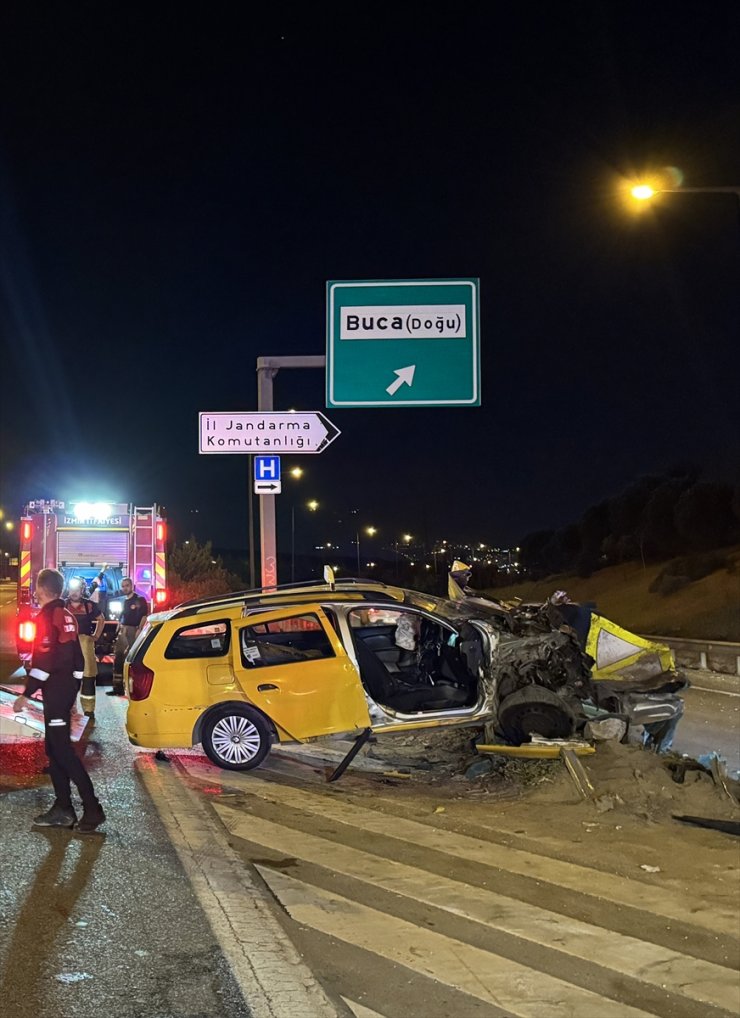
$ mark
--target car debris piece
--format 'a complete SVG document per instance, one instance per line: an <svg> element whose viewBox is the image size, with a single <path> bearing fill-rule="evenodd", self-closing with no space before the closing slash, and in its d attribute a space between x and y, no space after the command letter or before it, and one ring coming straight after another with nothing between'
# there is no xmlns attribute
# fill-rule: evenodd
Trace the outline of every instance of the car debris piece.
<svg viewBox="0 0 740 1018"><path fill-rule="evenodd" d="M472 780L484 776L492 772L493 768L493 762L489 758L483 757L476 760L468 766L464 773L465 779Z"/></svg>
<svg viewBox="0 0 740 1018"><path fill-rule="evenodd" d="M363 746L367 743L372 734L372 729L367 728L358 736L357 736L352 747L336 768L326 780L330 783L336 781L341 776Z"/></svg>
<svg viewBox="0 0 740 1018"><path fill-rule="evenodd" d="M532 742L516 746L502 743L476 744L476 750L480 753L506 755L517 758L540 759L559 759L561 749L569 749L577 756L593 755L596 751L594 746L584 742L569 740L545 740L533 739Z"/></svg>
<svg viewBox="0 0 740 1018"><path fill-rule="evenodd" d="M560 751L560 756L578 791L583 799L595 798L596 791L580 761L572 750L561 746Z"/></svg>
<svg viewBox="0 0 740 1018"><path fill-rule="evenodd" d="M617 803L621 801L618 796L607 794L598 795L594 800L594 804L598 812L603 813L610 811L616 807Z"/></svg>
<svg viewBox="0 0 740 1018"><path fill-rule="evenodd" d="M613 717L598 719L593 719L587 722L584 728L584 733L585 737L597 741L606 741L610 740L621 741L626 733L627 729L627 723L624 719Z"/></svg>
<svg viewBox="0 0 740 1018"><path fill-rule="evenodd" d="M740 837L740 820L728 820L705 818L687 815L674 815L671 816L678 821L703 828L712 829L735 836Z"/></svg>
<svg viewBox="0 0 740 1018"><path fill-rule="evenodd" d="M710 767L713 779L718 788L720 788L731 801L735 807L738 807L738 800L730 788L727 773L726 761L718 756L716 752L711 754L710 761Z"/></svg>

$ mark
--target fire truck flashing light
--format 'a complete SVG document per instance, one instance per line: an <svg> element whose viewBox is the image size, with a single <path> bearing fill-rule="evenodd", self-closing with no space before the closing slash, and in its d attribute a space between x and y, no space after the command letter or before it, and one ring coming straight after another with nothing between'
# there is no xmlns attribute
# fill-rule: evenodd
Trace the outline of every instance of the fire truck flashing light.
<svg viewBox="0 0 740 1018"><path fill-rule="evenodd" d="M36 623L33 621L24 621L19 623L18 630L18 636L20 641L28 643L33 643L36 635Z"/></svg>

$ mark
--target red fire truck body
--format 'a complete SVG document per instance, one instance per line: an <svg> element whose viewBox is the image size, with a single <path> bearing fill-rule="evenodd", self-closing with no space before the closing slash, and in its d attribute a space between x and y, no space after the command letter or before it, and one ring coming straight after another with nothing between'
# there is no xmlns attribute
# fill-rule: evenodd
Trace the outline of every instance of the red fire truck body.
<svg viewBox="0 0 740 1018"><path fill-rule="evenodd" d="M88 587L96 580L99 586L100 605L106 617L106 627L98 646L98 657L108 655L118 628L116 595L120 595L120 582L125 577L131 577L137 592L147 599L152 611L163 608L167 600L165 554L165 522L156 505L144 507L123 503L67 503L56 500L35 500L27 504L19 524L20 549L19 554L17 645L22 659L27 656L36 629L32 619L38 610L35 595L36 576L41 568L56 568L64 574L66 589L71 582L84 580Z"/></svg>

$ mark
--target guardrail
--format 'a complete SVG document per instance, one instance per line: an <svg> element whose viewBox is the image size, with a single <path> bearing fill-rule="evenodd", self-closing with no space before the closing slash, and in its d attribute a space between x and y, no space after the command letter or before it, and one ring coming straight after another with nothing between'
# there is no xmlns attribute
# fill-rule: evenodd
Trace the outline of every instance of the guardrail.
<svg viewBox="0 0 740 1018"><path fill-rule="evenodd" d="M666 644L673 650L676 660L676 664L680 667L706 670L740 677L740 643L723 642L660 636L648 636L647 639Z"/></svg>

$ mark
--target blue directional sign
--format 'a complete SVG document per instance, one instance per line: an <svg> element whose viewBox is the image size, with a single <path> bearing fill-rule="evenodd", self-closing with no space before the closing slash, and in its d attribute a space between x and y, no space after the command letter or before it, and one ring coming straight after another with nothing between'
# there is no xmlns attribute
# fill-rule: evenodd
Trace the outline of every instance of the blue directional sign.
<svg viewBox="0 0 740 1018"><path fill-rule="evenodd" d="M330 281L327 285L326 403L329 408L382 407L479 406L481 402L480 385L480 335L478 279L454 279L355 281Z"/></svg>
<svg viewBox="0 0 740 1018"><path fill-rule="evenodd" d="M255 455L254 460L254 489L256 494L277 494L281 492L281 472L280 457L276 455Z"/></svg>

